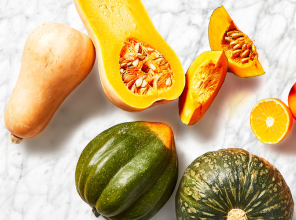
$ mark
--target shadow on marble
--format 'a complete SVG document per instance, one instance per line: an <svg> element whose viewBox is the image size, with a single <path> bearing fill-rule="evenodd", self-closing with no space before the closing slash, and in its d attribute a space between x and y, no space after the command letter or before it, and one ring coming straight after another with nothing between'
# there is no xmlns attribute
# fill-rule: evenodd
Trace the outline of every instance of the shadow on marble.
<svg viewBox="0 0 296 220"><path fill-rule="evenodd" d="M180 120L178 110L178 100L174 100L174 101L167 103L158 105L140 112L133 113L130 113L134 119L134 121L142 121L155 122L159 122L164 123L170 126L174 132L177 130Z"/></svg>
<svg viewBox="0 0 296 220"><path fill-rule="evenodd" d="M285 154L296 154L296 122L295 119L291 130L287 137L281 142L279 144L273 145L272 144L271 149L277 152Z"/></svg>
<svg viewBox="0 0 296 220"><path fill-rule="evenodd" d="M71 137L75 135L75 132L83 122L92 118L98 118L103 117L104 113L109 111L109 109L113 107L111 102L106 97L101 86L98 70L97 60L91 72L85 80L66 98L59 108L46 128L37 136L31 139L24 140L22 144L26 147L28 151L41 152L53 152L62 148L64 143L66 143Z"/></svg>
<svg viewBox="0 0 296 220"><path fill-rule="evenodd" d="M219 92L211 105L203 117L194 125L189 127L191 128L186 130L186 132L192 132L197 139L202 142L206 142L210 140L218 133L220 129L227 129L225 128L219 128L218 126L221 119L227 108L240 108L238 102L236 106L229 106L231 99L236 99L236 96L239 97L243 96L243 98L248 96L248 94L256 92L260 88L261 80L259 77L247 78L241 78L237 76L232 73L228 72L225 80ZM229 117L233 117L230 114ZM227 124L223 126L228 126ZM243 106L240 107L243 108Z"/></svg>

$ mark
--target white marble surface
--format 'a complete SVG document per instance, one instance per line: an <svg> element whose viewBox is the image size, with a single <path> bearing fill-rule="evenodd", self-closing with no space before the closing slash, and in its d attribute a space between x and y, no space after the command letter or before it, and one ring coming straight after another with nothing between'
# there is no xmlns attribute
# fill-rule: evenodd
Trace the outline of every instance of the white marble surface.
<svg viewBox="0 0 296 220"><path fill-rule="evenodd" d="M210 16L214 9L223 4L239 27L253 39L255 39L259 54L259 59L266 72L264 76L247 79L239 78L228 72L224 85L206 114L195 126L187 127L181 123L178 113L178 101L155 107L139 113L129 113L116 108L104 95L99 80L97 64L87 78L62 104L45 130L37 137L24 141L19 145L10 145L9 133L5 127L3 117L4 110L17 79L19 72L23 47L29 33L39 24L46 21L54 21L66 24L86 33L78 15L71 0L0 0L0 133L0 220L42 220L46 219L65 220L95 219L88 205L83 202L76 192L74 180L75 167L81 151L92 138L102 131L118 123L137 120L158 121L167 123L174 130L179 159L179 179L185 169L195 158L208 151L231 147L243 148L268 160L280 170L289 186L296 202L296 123L287 138L280 144L273 146L264 145L255 138L249 124L249 114L256 102L264 98L278 98L287 103L288 94L291 87L296 81L296 1L290 1L261 0L241 1L231 0L227 1L181 0L142 0L157 29L178 54L185 70L199 54L210 49L208 41L208 25ZM176 219L174 212L174 194L168 202L153 219L169 220Z"/></svg>

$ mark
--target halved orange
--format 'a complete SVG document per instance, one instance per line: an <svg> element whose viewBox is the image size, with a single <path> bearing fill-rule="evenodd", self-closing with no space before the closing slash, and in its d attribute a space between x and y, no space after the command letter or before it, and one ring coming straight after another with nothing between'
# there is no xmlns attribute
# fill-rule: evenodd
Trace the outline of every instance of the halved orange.
<svg viewBox="0 0 296 220"><path fill-rule="evenodd" d="M252 110L250 120L251 127L253 131L256 136L262 143L269 144L276 144L283 140L287 136L291 129L293 122L293 117L291 112L289 108L281 101L277 99L263 99L256 104Z"/></svg>

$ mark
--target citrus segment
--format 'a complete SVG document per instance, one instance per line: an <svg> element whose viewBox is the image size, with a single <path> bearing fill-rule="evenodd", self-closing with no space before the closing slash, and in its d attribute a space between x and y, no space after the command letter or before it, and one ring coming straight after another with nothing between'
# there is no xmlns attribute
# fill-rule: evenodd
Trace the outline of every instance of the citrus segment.
<svg viewBox="0 0 296 220"><path fill-rule="evenodd" d="M292 114L289 108L281 101L277 99L265 99L260 101L256 104L252 110L250 119L251 127L253 131L256 136L262 143L269 144L275 144L281 141L287 136L290 131L292 126L293 120Z"/></svg>

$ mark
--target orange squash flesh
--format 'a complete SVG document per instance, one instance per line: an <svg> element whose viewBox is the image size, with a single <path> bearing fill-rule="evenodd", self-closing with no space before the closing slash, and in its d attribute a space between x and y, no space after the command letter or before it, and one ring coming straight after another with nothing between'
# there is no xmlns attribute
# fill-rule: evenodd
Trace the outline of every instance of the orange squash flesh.
<svg viewBox="0 0 296 220"><path fill-rule="evenodd" d="M224 81L227 72L228 66L228 62L224 52L222 51L209 51L201 54L193 63L188 70L186 74L186 85L184 90L179 100L179 111L181 119L184 124L191 125L195 124L205 113L211 104L218 92Z"/></svg>
<svg viewBox="0 0 296 220"><path fill-rule="evenodd" d="M229 44L224 40L227 32L233 30L241 32L235 24L223 6L216 9L213 13L210 19L209 28L209 40L211 49L215 51L219 51L223 50L228 58L229 66L229 71L241 77L249 77L258 76L264 74L264 70L258 60L258 58L250 59L250 61L246 63L242 63L240 58L236 59L232 58Z"/></svg>
<svg viewBox="0 0 296 220"><path fill-rule="evenodd" d="M107 97L117 106L127 111L140 111L157 104L171 101L179 97L183 90L185 85L185 75L181 64L178 58L174 52L157 31L153 25L141 1L127 0L74 0L75 6L95 46L99 62L99 69L102 86ZM146 43L160 52L169 63L174 75L174 80L171 87L166 90L155 91L154 93L145 95L134 94L129 90L125 86L120 75L119 56L125 42L132 38Z"/></svg>
<svg viewBox="0 0 296 220"><path fill-rule="evenodd" d="M288 101L289 107L291 111L294 118L295 120L296 118L296 82L291 89L288 97Z"/></svg>

